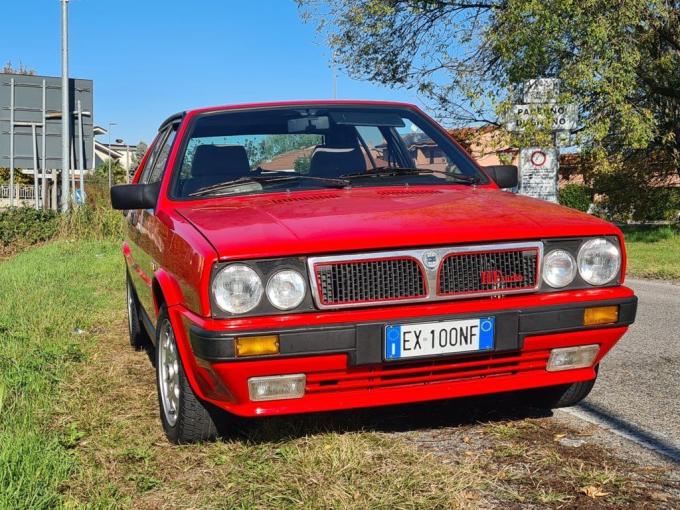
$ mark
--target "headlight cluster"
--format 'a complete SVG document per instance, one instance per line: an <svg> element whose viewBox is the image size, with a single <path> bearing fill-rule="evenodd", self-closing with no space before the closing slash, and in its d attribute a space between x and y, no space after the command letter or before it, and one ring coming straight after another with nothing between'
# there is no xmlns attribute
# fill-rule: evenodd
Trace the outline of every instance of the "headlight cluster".
<svg viewBox="0 0 680 510"><path fill-rule="evenodd" d="M269 277L265 287L259 274L249 266L237 263L226 266L220 270L213 279L212 290L215 302L223 311L234 314L243 314L251 311L259 305L265 292L270 304L280 310L290 310L300 305L306 296L306 285L304 276L295 269L282 269L274 273Z"/></svg>
<svg viewBox="0 0 680 510"><path fill-rule="evenodd" d="M546 254L543 261L543 280L552 288L562 288L572 283L578 273L585 283L596 286L604 285L612 281L618 273L621 265L621 255L619 247L606 238L593 238L582 243L575 258L569 251L562 249L554 249Z"/></svg>

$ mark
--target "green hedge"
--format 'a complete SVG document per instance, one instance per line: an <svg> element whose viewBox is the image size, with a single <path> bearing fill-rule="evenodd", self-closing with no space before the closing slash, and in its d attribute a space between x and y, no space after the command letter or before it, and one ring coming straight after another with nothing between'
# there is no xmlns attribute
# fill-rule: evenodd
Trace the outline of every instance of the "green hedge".
<svg viewBox="0 0 680 510"><path fill-rule="evenodd" d="M558 199L560 204L583 212L587 212L592 202L592 191L584 185L572 183L566 185L558 191Z"/></svg>
<svg viewBox="0 0 680 510"><path fill-rule="evenodd" d="M595 202L595 214L608 220L623 223L631 221L639 222L658 221L677 221L680 213L680 189L654 186L648 183L628 182L619 175L613 175L604 177L598 177L593 188L579 184L568 184L558 191L559 204L582 211L587 212L593 200L593 196L597 195Z"/></svg>
<svg viewBox="0 0 680 510"><path fill-rule="evenodd" d="M0 210L0 247L4 248L18 243L26 245L32 245L52 238L58 233L60 222L58 214L53 211L46 211L38 210L28 207L21 207L19 208L12 208L5 210Z"/></svg>

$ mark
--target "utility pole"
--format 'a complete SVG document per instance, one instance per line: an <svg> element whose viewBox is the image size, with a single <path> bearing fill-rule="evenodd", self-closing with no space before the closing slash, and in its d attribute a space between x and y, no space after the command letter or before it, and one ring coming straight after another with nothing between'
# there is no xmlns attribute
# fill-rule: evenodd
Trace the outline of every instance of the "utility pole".
<svg viewBox="0 0 680 510"><path fill-rule="evenodd" d="M69 180L70 166L70 124L69 89L68 66L68 0L61 0L62 32L62 84L61 88L62 96L62 174L61 197L62 201L61 208L62 212L68 212L70 204L70 184Z"/></svg>
<svg viewBox="0 0 680 510"><path fill-rule="evenodd" d="M83 123L82 119L83 113L80 99L77 102L78 129L79 133L78 140L78 158L79 162L78 166L80 175L79 181L80 195L80 203L85 205L84 167L84 146Z"/></svg>
<svg viewBox="0 0 680 510"><path fill-rule="evenodd" d="M118 124L114 122L109 122L108 125L109 129L108 130L108 184L110 189L113 184L112 167L111 169L112 160L111 137L111 127Z"/></svg>

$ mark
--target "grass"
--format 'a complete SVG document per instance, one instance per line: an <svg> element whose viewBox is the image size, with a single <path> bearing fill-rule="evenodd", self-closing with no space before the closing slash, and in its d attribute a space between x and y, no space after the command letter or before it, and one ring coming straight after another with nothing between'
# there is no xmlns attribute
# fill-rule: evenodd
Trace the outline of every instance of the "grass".
<svg viewBox="0 0 680 510"><path fill-rule="evenodd" d="M628 271L630 275L640 277L680 280L680 229L669 226L625 226L623 229L625 236L628 258Z"/></svg>
<svg viewBox="0 0 680 510"><path fill-rule="evenodd" d="M466 506L460 493L477 479L472 472L447 466L404 441L384 434L360 431L281 435L279 427L208 445L173 447L165 440L158 422L153 370L144 353L131 351L125 337L125 314L122 264L117 243L57 241L19 254L0 264L0 421L0 509L83 508L159 508L163 506L213 508L461 508Z"/></svg>
<svg viewBox="0 0 680 510"><path fill-rule="evenodd" d="M121 286L111 276L119 277L121 270L118 251L112 244L59 242L28 252L0 264L0 397L0 508L52 508L60 501L59 488L72 473L76 464L71 453L68 434L49 428L50 413L58 396L59 383L69 375L69 367L83 359L83 339L73 332L77 328L86 331L111 315L111 291Z"/></svg>
<svg viewBox="0 0 680 510"><path fill-rule="evenodd" d="M553 438L573 433L548 418L487 419L451 404L376 410L371 421L359 412L234 422L233 435L211 444L174 446L165 441L159 421L153 369L145 352L134 352L127 342L122 263L117 243L57 241L17 255L0 265L0 427L0 509L155 509L162 508L297 509L439 509L541 507L617 508L640 506L651 489L669 496L671 508L680 487L669 483L663 473L633 473L634 466L593 445L570 449L561 447ZM593 486L597 500L583 492Z"/></svg>

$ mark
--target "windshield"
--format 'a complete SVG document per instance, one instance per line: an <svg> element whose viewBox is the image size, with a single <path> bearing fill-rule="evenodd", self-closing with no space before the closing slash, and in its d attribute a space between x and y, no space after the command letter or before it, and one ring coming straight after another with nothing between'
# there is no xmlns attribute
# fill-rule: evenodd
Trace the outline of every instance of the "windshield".
<svg viewBox="0 0 680 510"><path fill-rule="evenodd" d="M467 156L423 117L408 109L373 107L282 107L278 108L204 114L194 121L190 134L183 145L181 163L173 179L173 197L188 198L259 193L287 190L388 185L449 184L453 183L472 184L486 181Z"/></svg>

